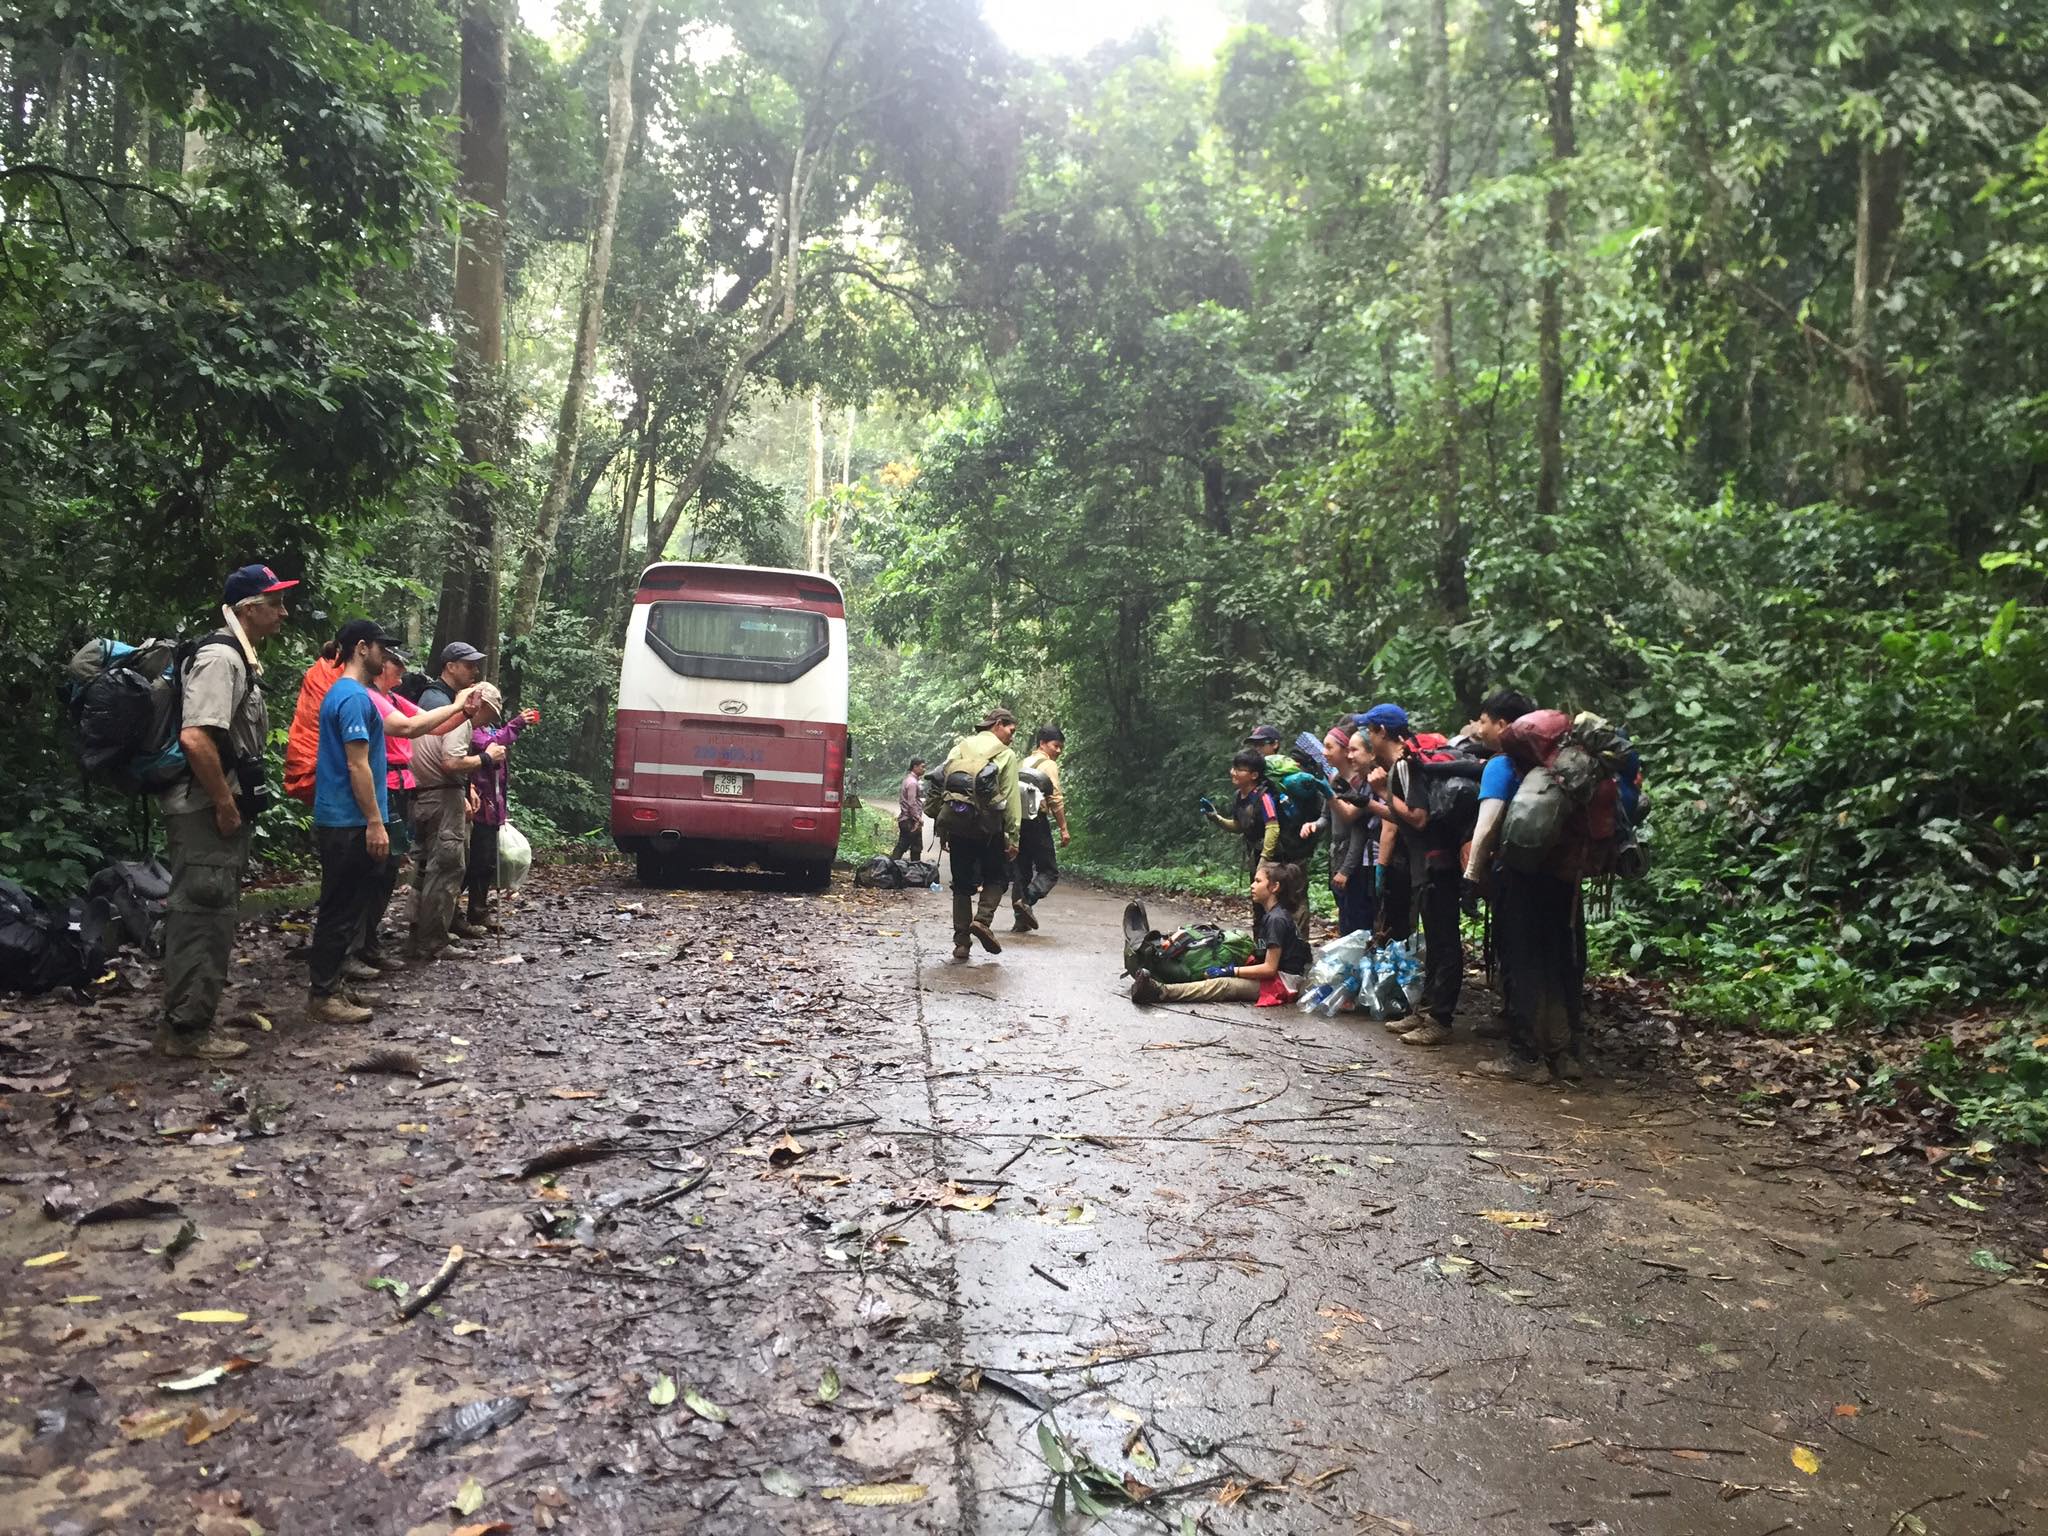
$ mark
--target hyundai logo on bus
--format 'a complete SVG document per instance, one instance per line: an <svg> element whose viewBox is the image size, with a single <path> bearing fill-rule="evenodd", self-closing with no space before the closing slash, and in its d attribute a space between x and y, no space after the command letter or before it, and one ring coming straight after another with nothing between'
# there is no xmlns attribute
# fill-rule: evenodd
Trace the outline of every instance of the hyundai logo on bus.
<svg viewBox="0 0 2048 1536"><path fill-rule="evenodd" d="M748 705L746 701L738 699L726 699L719 702L718 709L722 714L735 716L746 713L748 709Z"/></svg>

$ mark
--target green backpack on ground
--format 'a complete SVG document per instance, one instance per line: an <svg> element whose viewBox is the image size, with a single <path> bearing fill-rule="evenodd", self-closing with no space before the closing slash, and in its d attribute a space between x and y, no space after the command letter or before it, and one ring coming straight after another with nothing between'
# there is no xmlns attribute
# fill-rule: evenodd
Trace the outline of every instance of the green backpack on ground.
<svg viewBox="0 0 2048 1536"><path fill-rule="evenodd" d="M1124 962L1127 975L1149 974L1160 982L1169 984L1202 980L1210 967L1243 964L1252 957L1255 942L1249 933L1201 924L1167 936L1151 929L1143 905L1134 901L1127 906L1124 915Z"/></svg>

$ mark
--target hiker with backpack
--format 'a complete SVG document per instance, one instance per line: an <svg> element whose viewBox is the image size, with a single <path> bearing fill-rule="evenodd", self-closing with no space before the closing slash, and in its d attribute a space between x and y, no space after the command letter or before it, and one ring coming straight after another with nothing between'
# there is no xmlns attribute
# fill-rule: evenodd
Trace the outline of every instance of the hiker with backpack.
<svg viewBox="0 0 2048 1536"><path fill-rule="evenodd" d="M1020 766L1020 790L1027 802L1020 827L1019 850L1012 867L1013 932L1037 931L1036 906L1056 884L1059 874L1053 830L1057 823L1059 847L1071 843L1060 766L1065 744L1064 732L1055 723L1039 727L1034 736L1034 750Z"/></svg>
<svg viewBox="0 0 2048 1536"><path fill-rule="evenodd" d="M368 902L358 939L344 968L344 977L367 981L382 973L405 968L403 959L382 949L381 930L405 860L413 845L414 821L412 802L415 780L411 770L412 738L390 731L392 718L409 719L422 713L418 705L397 691L406 673L401 657L387 653L382 669L370 688L371 699L386 723L386 784L389 803L390 853L382 866Z"/></svg>
<svg viewBox="0 0 2048 1536"><path fill-rule="evenodd" d="M269 727L258 649L280 631L289 613L282 593L299 584L279 579L266 564L238 568L224 583L221 627L202 639L179 671L179 745L189 772L159 792L172 875L164 931L164 1001L154 1049L166 1056L206 1060L232 1059L246 1053L247 1045L215 1033L213 1022L226 986L238 916L239 885L248 863L253 825L268 796L264 759Z"/></svg>
<svg viewBox="0 0 2048 1536"><path fill-rule="evenodd" d="M1380 853L1389 870L1385 892L1388 907L1393 906L1394 869L1401 869L1412 910L1419 910L1426 948L1421 1022L1407 1028L1408 1020L1389 1021L1404 1044L1433 1047L1449 1041L1462 982L1463 956L1460 922L1461 832L1455 825L1439 824L1432 830L1431 772L1456 768L1443 737L1421 738L1412 729L1404 708L1385 702L1367 711L1363 719L1375 762L1367 781L1386 803ZM1398 913L1382 909L1381 936L1406 937L1393 920L1412 925L1407 901ZM1425 767L1424 753L1438 759Z"/></svg>
<svg viewBox="0 0 2048 1536"><path fill-rule="evenodd" d="M1007 708L995 707L982 719L975 733L957 740L929 790L926 808L931 812L936 836L950 852L953 882L953 960L964 963L970 956L970 938L991 954L1002 953L991 924L1010 882L1010 868L1019 851L1021 816L1017 758L1010 745L1017 728L1016 718Z"/></svg>
<svg viewBox="0 0 2048 1536"><path fill-rule="evenodd" d="M1333 729L1325 742L1333 767L1329 852L1332 891L1336 902L1339 936L1374 927L1377 908L1377 886L1384 873L1377 854L1384 806L1366 781L1374 762L1370 741L1362 729Z"/></svg>
<svg viewBox="0 0 2048 1536"><path fill-rule="evenodd" d="M1233 755L1229 771L1235 795L1230 812L1222 812L1207 795L1197 805L1205 820L1217 827L1240 834L1243 841L1247 879L1264 862L1306 865L1306 851L1300 836L1301 814L1284 793L1273 786L1268 779L1266 754L1248 747ZM1289 910L1297 928L1305 937L1309 922L1305 877ZM1261 913L1255 901L1250 915L1253 931L1257 931Z"/></svg>
<svg viewBox="0 0 2048 1536"><path fill-rule="evenodd" d="M444 646L439 656L440 666L435 676L424 683L413 697L423 710L437 709L451 702L465 689L481 681L486 658L483 652L465 641L455 640Z"/></svg>
<svg viewBox="0 0 2048 1536"><path fill-rule="evenodd" d="M1282 1006L1297 1000L1312 959L1310 947L1292 913L1306 905L1306 876L1300 865L1263 860L1253 871L1250 894L1258 919L1254 929L1253 954L1248 962L1207 966L1203 980L1164 984L1144 970L1135 977L1129 995L1139 1005L1208 1002L1251 1002L1261 1007Z"/></svg>
<svg viewBox="0 0 2048 1536"><path fill-rule="evenodd" d="M288 796L310 806L313 800L318 738L319 709L327 691L341 674L336 642L328 641L303 676L287 738L284 759L284 790Z"/></svg>
<svg viewBox="0 0 2048 1536"><path fill-rule="evenodd" d="M372 620L357 620L343 626L335 642L342 670L321 704L313 822L321 869L320 893L310 951L309 1021L339 1024L367 1023L373 1013L347 989L345 971L392 853L386 736L430 740L467 724L475 705L467 692L445 706L411 715L383 715L373 700L370 686L397 652L397 641Z"/></svg>
<svg viewBox="0 0 2048 1536"><path fill-rule="evenodd" d="M1480 1063L1479 1071L1524 1082L1541 1082L1551 1076L1551 1068L1538 1046L1531 1001L1537 994L1528 977L1532 967L1542 962L1533 949L1522 878L1504 867L1499 857L1500 830L1526 770L1506 748L1509 728L1535 708L1527 696L1508 688L1487 696L1469 732L1489 753L1480 781L1478 811L1461 884L1468 911L1484 899L1490 907L1489 932L1498 969L1502 1018L1478 1026L1474 1033L1480 1039L1503 1038L1504 1047L1500 1056ZM1518 981L1522 987L1521 1002L1516 1001Z"/></svg>

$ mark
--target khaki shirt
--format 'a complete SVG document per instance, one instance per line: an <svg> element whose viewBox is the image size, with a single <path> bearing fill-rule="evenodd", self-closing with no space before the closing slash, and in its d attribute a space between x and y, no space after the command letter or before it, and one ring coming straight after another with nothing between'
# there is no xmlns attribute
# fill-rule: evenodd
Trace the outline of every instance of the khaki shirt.
<svg viewBox="0 0 2048 1536"><path fill-rule="evenodd" d="M1056 823L1065 823L1066 810L1060 768L1057 760L1037 751L1025 759L1023 766L1039 773L1048 781L1049 789L1045 798L1047 807Z"/></svg>
<svg viewBox="0 0 2048 1536"><path fill-rule="evenodd" d="M182 726L207 729L213 736L231 792L240 790L234 765L239 758L264 758L269 728L267 706L261 687L251 677L239 643L207 646L197 652L184 676ZM159 793L159 806L168 816L212 809L212 800L194 777L187 776ZM233 636L224 626L213 633Z"/></svg>
<svg viewBox="0 0 2048 1536"><path fill-rule="evenodd" d="M452 764L464 757L474 755L468 729L459 727L451 731L414 738L411 766L417 787L423 791L436 790L452 786L467 786L471 772L457 769Z"/></svg>

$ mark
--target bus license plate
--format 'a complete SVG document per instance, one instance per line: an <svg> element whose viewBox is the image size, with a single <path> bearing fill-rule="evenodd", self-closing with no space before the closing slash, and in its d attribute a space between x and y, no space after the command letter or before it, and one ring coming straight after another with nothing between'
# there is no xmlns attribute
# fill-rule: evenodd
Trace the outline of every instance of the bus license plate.
<svg viewBox="0 0 2048 1536"><path fill-rule="evenodd" d="M746 780L744 775L719 773L712 776L712 791L714 795L739 797L746 793Z"/></svg>

